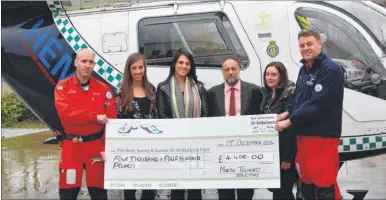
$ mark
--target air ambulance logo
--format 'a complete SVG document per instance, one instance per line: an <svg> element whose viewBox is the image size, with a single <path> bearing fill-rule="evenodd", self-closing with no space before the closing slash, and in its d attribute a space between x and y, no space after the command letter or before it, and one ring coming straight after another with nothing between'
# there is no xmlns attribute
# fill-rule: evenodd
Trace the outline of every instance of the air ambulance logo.
<svg viewBox="0 0 386 200"><path fill-rule="evenodd" d="M139 127L147 132L147 133L152 134L159 134L163 132L163 131L158 128L154 125L144 125L142 124L138 126L138 125L135 125L129 126L126 122L123 126L118 129L118 133L125 135L127 135L133 132L138 130L138 127Z"/></svg>
<svg viewBox="0 0 386 200"><path fill-rule="evenodd" d="M275 58L279 53L279 48L276 44L276 41L272 41L274 40L270 41L268 46L266 50L267 54L272 58Z"/></svg>

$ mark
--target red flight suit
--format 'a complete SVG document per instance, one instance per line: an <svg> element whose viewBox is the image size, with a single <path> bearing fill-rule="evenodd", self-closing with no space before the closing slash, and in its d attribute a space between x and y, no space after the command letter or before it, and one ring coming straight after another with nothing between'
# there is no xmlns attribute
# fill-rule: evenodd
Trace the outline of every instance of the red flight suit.
<svg viewBox="0 0 386 200"><path fill-rule="evenodd" d="M104 131L105 125L97 123L97 115L106 114L108 118L116 118L117 115L114 103L114 97L111 90L107 85L90 76L89 88L87 92L81 87L78 77L75 75L59 82L55 88L55 105L65 132L63 136L61 157L60 166L59 189L80 188L82 183L83 169L86 171L86 181L88 187L100 188L104 188L104 163L100 161L101 156L100 152L104 151L105 147L105 135ZM76 142L80 140L84 140L81 142Z"/></svg>

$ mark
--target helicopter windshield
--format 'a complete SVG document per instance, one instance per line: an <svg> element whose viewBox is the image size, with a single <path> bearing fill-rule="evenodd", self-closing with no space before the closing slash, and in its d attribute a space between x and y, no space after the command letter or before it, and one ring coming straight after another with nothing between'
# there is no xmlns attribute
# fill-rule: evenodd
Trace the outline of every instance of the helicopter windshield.
<svg viewBox="0 0 386 200"><path fill-rule="evenodd" d="M306 7L300 7L295 12L295 17L301 29L312 30L320 34L323 45L323 51L327 54L336 62L341 66L345 76L345 87L363 93L386 100L386 69L379 58L374 51L371 46L360 32L351 24L349 22L338 16L321 9Z"/></svg>
<svg viewBox="0 0 386 200"><path fill-rule="evenodd" d="M369 28L372 33L374 33L375 37L379 40L381 44L381 48L382 48L385 54L386 54L386 16L385 14L370 7L370 6L359 1L329 1L330 4L341 7L353 15L360 20L363 24Z"/></svg>

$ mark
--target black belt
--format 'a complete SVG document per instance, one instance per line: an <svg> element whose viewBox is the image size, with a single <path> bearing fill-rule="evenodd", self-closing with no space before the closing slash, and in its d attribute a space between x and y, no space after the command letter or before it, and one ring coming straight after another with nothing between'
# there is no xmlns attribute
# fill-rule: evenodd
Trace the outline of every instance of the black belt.
<svg viewBox="0 0 386 200"><path fill-rule="evenodd" d="M80 139L82 139L82 142L86 142L93 141L99 139L103 136L104 130L101 131L96 133L94 133L90 135L82 135L68 134L64 134L62 135L63 139L72 140L75 138Z"/></svg>

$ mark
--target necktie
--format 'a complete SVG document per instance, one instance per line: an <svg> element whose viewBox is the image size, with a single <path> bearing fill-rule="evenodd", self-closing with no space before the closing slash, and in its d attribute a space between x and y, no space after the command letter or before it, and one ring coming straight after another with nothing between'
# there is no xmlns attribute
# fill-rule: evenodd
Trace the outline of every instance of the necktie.
<svg viewBox="0 0 386 200"><path fill-rule="evenodd" d="M229 116L234 116L236 115L235 100L235 91L234 93L235 88L231 88L230 102L229 109Z"/></svg>

